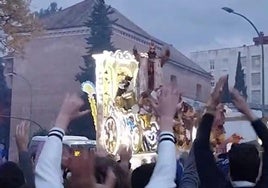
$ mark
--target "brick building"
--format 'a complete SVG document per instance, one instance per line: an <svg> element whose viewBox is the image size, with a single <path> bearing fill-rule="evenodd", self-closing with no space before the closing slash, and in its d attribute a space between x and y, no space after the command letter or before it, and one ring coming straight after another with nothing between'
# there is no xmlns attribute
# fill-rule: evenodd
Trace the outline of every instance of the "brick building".
<svg viewBox="0 0 268 188"><path fill-rule="evenodd" d="M48 129L52 126L64 96L66 92L76 92L80 91L80 84L75 81L75 75L80 71L79 66L83 65L83 60L82 56L86 55L86 44L85 39L89 34L89 29L83 25L88 18L92 11L93 0L86 0L77 4L58 12L43 20L45 28L43 35L33 39L25 45L25 53L24 58L15 57L13 63L13 71L22 76L29 81L30 85L24 82L26 81L13 76L11 81L12 85L12 116L27 117L31 117L32 119ZM183 94L189 101L204 102L209 95L210 89L210 75L196 64L170 45L150 35L132 22L115 9L115 13L111 15L112 19L118 18L117 23L113 27L113 33L112 40L116 48L132 51L134 44L140 52L146 52L151 41L155 42L158 52L164 47L169 46L171 53L170 59L164 67L164 80L176 79L179 86L182 90ZM11 123L10 140L10 160L16 160L16 149L14 139L14 132L17 122L19 121L12 119ZM37 129L33 126L32 133Z"/></svg>

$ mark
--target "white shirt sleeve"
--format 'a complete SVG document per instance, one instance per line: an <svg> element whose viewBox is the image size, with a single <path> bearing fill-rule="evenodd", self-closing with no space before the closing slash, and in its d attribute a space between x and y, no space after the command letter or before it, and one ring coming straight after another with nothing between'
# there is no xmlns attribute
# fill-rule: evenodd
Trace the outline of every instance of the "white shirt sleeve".
<svg viewBox="0 0 268 188"><path fill-rule="evenodd" d="M62 129L56 128L52 128L48 135L48 137L45 143L38 160L35 171L35 180L36 188L63 188L63 181L61 169L62 147L62 139L64 135L64 131Z"/></svg>
<svg viewBox="0 0 268 188"><path fill-rule="evenodd" d="M176 174L176 147L174 143L170 140L164 140L159 143L158 148L158 159L151 178L149 182L146 187L147 188L175 188L176 186L175 182ZM166 138L170 138L175 139L170 136L167 135L171 135L174 137L173 133L166 132L162 132L160 135L160 140Z"/></svg>

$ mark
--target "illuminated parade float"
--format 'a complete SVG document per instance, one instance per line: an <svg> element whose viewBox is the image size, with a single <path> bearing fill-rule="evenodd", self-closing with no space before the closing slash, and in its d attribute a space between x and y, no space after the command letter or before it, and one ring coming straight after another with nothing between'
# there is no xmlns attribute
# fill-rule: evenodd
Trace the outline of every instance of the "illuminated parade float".
<svg viewBox="0 0 268 188"><path fill-rule="evenodd" d="M165 57L157 57L152 45L148 53L138 53L135 49L133 55L127 51L123 52L119 50L115 52L111 52L105 51L101 54L92 55L96 63L96 86L90 82L86 82L82 84L82 88L88 95L97 134L97 143L107 150L110 154L117 154L120 144L126 145L132 149L133 153L132 164L138 166L142 163L147 163L155 160L155 152L157 148L157 136L159 132L159 127L150 102L157 99L158 92L161 88L163 75L162 70L163 65L167 61L169 53L167 52ZM249 123L241 119L241 114L228 108L224 114L226 119L222 122L213 126L210 140L215 152L221 152L226 151L228 143L248 142L256 139L256 135L251 128ZM177 146L180 151L189 151L193 140L194 140L198 123L202 114L202 108L198 110L191 106L183 96L177 101L178 109L174 117L174 132L177 139ZM245 124L246 128L240 129L234 126L237 122Z"/></svg>
<svg viewBox="0 0 268 188"><path fill-rule="evenodd" d="M159 125L158 125L151 106L151 101L156 100L158 91L162 84L162 68L169 56L168 49L163 56L158 57L155 51L155 47L152 43L148 53L139 53L134 49L132 54L126 51L121 51L111 52L105 51L101 54L92 55L96 63L96 86L89 82L82 83L82 89L88 94L93 116L95 122L97 135L97 142L105 148L109 153L116 154L121 144L129 146L132 150L134 154L141 153L152 153L156 151L157 145L157 137L159 130ZM179 126L173 130L178 133L178 145L189 145L192 136L187 136L187 132L192 131L196 117L195 110L181 99L177 104L181 106L173 121Z"/></svg>
<svg viewBox="0 0 268 188"><path fill-rule="evenodd" d="M115 154L118 150L120 145L123 144L130 146L134 153L154 151L156 150L157 140L157 133L159 128L152 114L152 110L148 101L146 101L150 96L147 84L148 78L140 75L148 75L140 70L146 71L149 69L141 69L141 66L147 66L138 62L133 55L128 52L115 51L115 53L106 51L102 54L97 54L93 56L96 61L96 85L95 90L97 102L97 113L95 114L98 143L102 145L109 152ZM156 80L152 79L155 81L154 85L161 85L161 79ZM140 58L144 63L148 58L145 56Z"/></svg>

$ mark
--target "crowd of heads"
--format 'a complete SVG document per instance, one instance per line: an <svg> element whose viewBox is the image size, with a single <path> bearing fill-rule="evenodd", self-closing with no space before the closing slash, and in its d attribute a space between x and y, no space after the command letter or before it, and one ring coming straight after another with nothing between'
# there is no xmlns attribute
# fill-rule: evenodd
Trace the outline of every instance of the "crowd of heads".
<svg viewBox="0 0 268 188"><path fill-rule="evenodd" d="M229 151L225 148L220 154L211 148L216 145L210 142L211 132L215 127L215 121L218 126L224 126L224 118L220 100L222 89L226 81L226 77L221 77L207 102L201 119L200 117L196 138L193 142L192 148L188 151L177 152L176 139L174 135L173 119L178 107L174 101L180 101L181 96L179 91L174 84L163 86L158 93L157 100L151 101L154 113L158 115L158 121L160 129L156 162L148 162L133 169L130 161L132 157L132 151L126 146L122 145L116 155L112 155L108 153L101 147L96 147L94 150L86 148L80 148L78 155L73 148L62 144L63 137L71 122L78 118L88 115L88 110L82 111L83 101L76 95L67 95L63 102L62 106L55 121L55 127L49 131L47 137L40 155L33 155L29 150L29 126L26 121L19 124L16 131L16 138L18 149L18 161L14 162L4 162L0 166L0 187L7 188L45 188L49 187L54 188L68 187L73 188L151 188L169 188L173 187L182 188L192 188L199 187L204 188L231 187L268 187L268 159L267 155L268 135L268 131L265 125L254 115L241 95L234 89L232 93L233 103L236 108L247 117L256 133L263 143L261 150L252 144L246 143L240 143L242 137L238 139L236 134L227 141L233 143Z"/></svg>

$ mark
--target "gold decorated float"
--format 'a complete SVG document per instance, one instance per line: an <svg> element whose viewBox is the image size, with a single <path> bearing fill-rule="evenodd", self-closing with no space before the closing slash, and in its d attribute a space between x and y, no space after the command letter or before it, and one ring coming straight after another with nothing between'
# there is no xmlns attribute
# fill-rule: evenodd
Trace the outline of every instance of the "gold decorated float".
<svg viewBox="0 0 268 188"><path fill-rule="evenodd" d="M96 86L97 112L97 135L98 141L109 153L116 153L120 145L123 144L130 146L134 153L151 151L155 151L157 142L157 133L159 129L157 124L154 120L153 122L152 111L148 109L151 108L146 102L141 100L141 93L146 92L140 90L139 84L142 84L139 77L140 71L140 64L133 55L126 51L124 52L121 51L111 52L104 51L104 54L97 54L93 56L96 61ZM149 112L143 110L143 104L148 111ZM152 118L144 118L149 116Z"/></svg>
<svg viewBox="0 0 268 188"><path fill-rule="evenodd" d="M105 51L101 54L92 55L96 63L96 81L95 86L89 82L83 83L83 90L88 94L97 133L97 142L103 146L109 153L117 153L120 145L124 144L132 148L134 153L155 152L157 145L157 137L159 129L151 104L151 100L157 100L157 96L162 87L162 68L169 57L169 51L167 50L160 56L157 55L154 44L152 43L147 53L139 53L135 48L132 54L127 51L121 51L111 52ZM187 104L183 103L182 107L178 108L175 123L180 129L185 131L179 131L178 140L189 146L191 138L184 133L188 130L192 132L197 117L193 108L188 108Z"/></svg>

